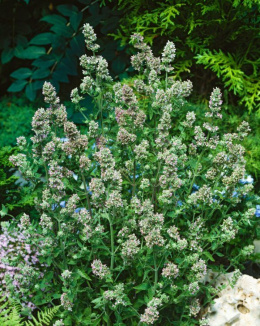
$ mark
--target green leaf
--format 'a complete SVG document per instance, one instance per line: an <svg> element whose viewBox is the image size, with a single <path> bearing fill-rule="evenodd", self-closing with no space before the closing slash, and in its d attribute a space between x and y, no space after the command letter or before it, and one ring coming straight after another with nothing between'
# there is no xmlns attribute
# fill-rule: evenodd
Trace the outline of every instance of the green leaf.
<svg viewBox="0 0 260 326"><path fill-rule="evenodd" d="M216 255L220 257L224 257L224 254L223 254L219 252L217 252Z"/></svg>
<svg viewBox="0 0 260 326"><path fill-rule="evenodd" d="M6 216L8 212L8 208L6 207L2 204L2 210L0 212L0 216L2 217Z"/></svg>
<svg viewBox="0 0 260 326"><path fill-rule="evenodd" d="M27 80L16 80L15 82L11 84L9 88L6 90L9 92L17 92L22 91L22 90L28 82Z"/></svg>
<svg viewBox="0 0 260 326"><path fill-rule="evenodd" d="M213 257L209 252L206 251L202 253L207 257L207 258L213 262L215 262L214 258Z"/></svg>
<svg viewBox="0 0 260 326"><path fill-rule="evenodd" d="M66 70L62 69L57 69L53 72L52 77L53 79L59 82L61 82L68 83L69 81L68 76Z"/></svg>
<svg viewBox="0 0 260 326"><path fill-rule="evenodd" d="M135 287L134 288L134 289L142 291L143 290L147 290L152 286L148 283L143 283Z"/></svg>
<svg viewBox="0 0 260 326"><path fill-rule="evenodd" d="M33 87L33 85L34 84L30 83L26 86L25 93L26 97L31 101L34 101L36 97L36 91Z"/></svg>
<svg viewBox="0 0 260 326"><path fill-rule="evenodd" d="M56 25L60 24L65 25L67 22L67 20L63 17L62 16L53 14L54 15L49 15L45 16L40 20L43 21L44 21L54 25Z"/></svg>
<svg viewBox="0 0 260 326"><path fill-rule="evenodd" d="M42 79L48 77L50 74L50 70L48 69L43 69L45 68L41 69L41 68L33 72L32 77L32 79Z"/></svg>
<svg viewBox="0 0 260 326"><path fill-rule="evenodd" d="M10 76L17 79L22 80L20 79L25 79L31 76L32 74L32 73L31 69L27 68L20 68L18 69L13 72L12 72Z"/></svg>
<svg viewBox="0 0 260 326"><path fill-rule="evenodd" d="M55 25L51 27L51 30L56 34L63 37L67 38L71 38L74 32L71 26L63 25Z"/></svg>
<svg viewBox="0 0 260 326"><path fill-rule="evenodd" d="M84 54L85 52L85 45L84 38L83 34L80 34L76 36L70 41L70 46L73 53L75 55L78 57Z"/></svg>
<svg viewBox="0 0 260 326"><path fill-rule="evenodd" d="M73 14L70 18L70 22L75 32L77 31L80 25L82 20L83 14L84 13L81 12Z"/></svg>
<svg viewBox="0 0 260 326"><path fill-rule="evenodd" d="M34 66L41 68L48 68L53 65L54 65L56 61L55 58L52 57L48 55L47 55L40 57L40 58L33 61L32 64Z"/></svg>
<svg viewBox="0 0 260 326"><path fill-rule="evenodd" d="M84 272L78 269L77 271L78 275L79 275L85 279L91 281L91 278Z"/></svg>
<svg viewBox="0 0 260 326"><path fill-rule="evenodd" d="M71 17L74 14L78 12L78 8L74 5L70 4L63 4L65 5L61 5L57 6L57 10L62 14L65 16Z"/></svg>
<svg viewBox="0 0 260 326"><path fill-rule="evenodd" d="M32 82L32 83L34 90L37 90L42 89L43 85L45 81L46 80L39 80Z"/></svg>
<svg viewBox="0 0 260 326"><path fill-rule="evenodd" d="M29 47L23 50L18 53L16 53L16 56L21 59L36 59L45 54L46 53L46 49L44 47L30 46Z"/></svg>
<svg viewBox="0 0 260 326"><path fill-rule="evenodd" d="M37 35L29 42L30 44L41 45L51 44L53 42L53 38L54 34L49 32L47 33L42 33Z"/></svg>
<svg viewBox="0 0 260 326"><path fill-rule="evenodd" d="M8 48L4 49L1 55L1 60L2 64L5 64L9 62L14 56L14 49L12 48Z"/></svg>

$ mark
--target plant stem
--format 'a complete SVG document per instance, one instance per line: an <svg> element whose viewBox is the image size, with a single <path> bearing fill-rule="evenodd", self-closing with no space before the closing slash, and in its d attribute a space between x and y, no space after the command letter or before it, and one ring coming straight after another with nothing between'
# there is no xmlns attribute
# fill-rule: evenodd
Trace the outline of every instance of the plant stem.
<svg viewBox="0 0 260 326"><path fill-rule="evenodd" d="M110 227L110 231L111 247L111 261L110 266L111 272L114 268L115 253L114 242L114 233L113 226L112 222L110 218L108 218L109 220Z"/></svg>
<svg viewBox="0 0 260 326"><path fill-rule="evenodd" d="M81 170L81 174L84 186L86 196L87 204L91 218L92 218L92 213L90 201L89 196L87 190L86 182L83 171L82 170L81 168L80 172Z"/></svg>
<svg viewBox="0 0 260 326"><path fill-rule="evenodd" d="M132 196L136 195L135 194L136 182L135 183L136 173L136 161L134 158L134 168L133 177L133 181Z"/></svg>
<svg viewBox="0 0 260 326"><path fill-rule="evenodd" d="M152 249L154 249L153 251L154 267L155 274L154 275L154 291L155 291L157 286L158 280L158 268L157 264L156 255L155 248Z"/></svg>

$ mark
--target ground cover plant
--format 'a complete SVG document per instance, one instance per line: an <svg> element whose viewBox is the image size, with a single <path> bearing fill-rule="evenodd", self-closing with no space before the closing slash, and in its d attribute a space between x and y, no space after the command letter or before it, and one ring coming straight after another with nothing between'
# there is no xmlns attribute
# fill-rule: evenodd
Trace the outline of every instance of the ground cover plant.
<svg viewBox="0 0 260 326"><path fill-rule="evenodd" d="M27 313L47 304L61 306L56 325L207 325L207 320L199 319L199 312L216 296L216 289L204 281L208 268L220 273L236 270L233 283L240 274L238 267L253 251L252 241L255 235L256 219L256 203L252 183L245 170L244 147L240 144L250 131L248 123L242 122L235 133L220 134L222 96L219 88L213 89L204 123L199 125L193 111L188 112L183 122L177 118L193 88L191 82L175 80L173 64L176 50L173 42L167 42L160 57L155 57L150 47L144 43L141 35L133 34L131 42L139 52L131 58L132 65L137 72L135 78L121 83L114 83L108 71L106 59L98 55L99 47L96 42L96 36L91 26L86 24L83 29L87 49L93 52L91 56L83 55L80 59L84 77L79 88L72 89L71 100L81 113L85 114L81 104L86 95L92 96L96 108L87 119L88 134L81 134L74 123L68 120L65 106L61 104L54 87L47 81L42 88L47 108L37 109L32 121L32 149L23 136L18 138L18 145L24 152L11 156L10 160L31 183L33 187L42 187L42 191L35 199L35 206L38 211L38 218L23 214L5 225L0 248L2 260L0 267L1 287L3 294L20 302L24 308L22 313Z"/></svg>

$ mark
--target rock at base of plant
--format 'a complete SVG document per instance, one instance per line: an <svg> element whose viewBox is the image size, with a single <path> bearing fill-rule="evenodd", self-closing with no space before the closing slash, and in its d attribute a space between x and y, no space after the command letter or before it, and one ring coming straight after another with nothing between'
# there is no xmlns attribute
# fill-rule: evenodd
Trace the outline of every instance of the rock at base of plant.
<svg viewBox="0 0 260 326"><path fill-rule="evenodd" d="M215 286L217 289L226 285L225 289L220 290L218 297L214 300L214 304L210 306L205 316L209 321L209 326L260 326L260 280L247 275L243 275L239 277L234 287L230 287L230 283L235 273L229 273L225 275L221 275L216 281ZM212 278L212 274L208 279Z"/></svg>

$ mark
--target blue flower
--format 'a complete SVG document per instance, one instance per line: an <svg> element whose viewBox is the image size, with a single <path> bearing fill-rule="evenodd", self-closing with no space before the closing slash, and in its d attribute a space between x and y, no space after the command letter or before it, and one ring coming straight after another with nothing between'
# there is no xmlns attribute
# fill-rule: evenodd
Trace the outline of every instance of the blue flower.
<svg viewBox="0 0 260 326"><path fill-rule="evenodd" d="M244 184L242 185L247 184L251 184L255 181L254 180L251 175L248 175L246 179L244 179L246 178L240 179L239 183Z"/></svg>
<svg viewBox="0 0 260 326"><path fill-rule="evenodd" d="M200 187L194 183L192 187L192 193L193 193L199 190Z"/></svg>
<svg viewBox="0 0 260 326"><path fill-rule="evenodd" d="M235 191L232 193L232 197L238 197L238 195L237 191Z"/></svg>
<svg viewBox="0 0 260 326"><path fill-rule="evenodd" d="M63 201L61 202L60 203L60 207L65 208L66 204L66 203L67 202Z"/></svg>
<svg viewBox="0 0 260 326"><path fill-rule="evenodd" d="M260 216L260 205L256 205L256 210L255 215L258 219Z"/></svg>
<svg viewBox="0 0 260 326"><path fill-rule="evenodd" d="M80 207L75 209L75 213L79 213L82 209L86 209L84 207Z"/></svg>
<svg viewBox="0 0 260 326"><path fill-rule="evenodd" d="M60 138L60 141L63 142L68 142L69 141L68 138Z"/></svg>
<svg viewBox="0 0 260 326"><path fill-rule="evenodd" d="M61 201L59 205L57 204L52 204L52 210L54 210L60 205L60 207L64 208L66 206L66 202L64 201L62 201L62 203Z"/></svg>

